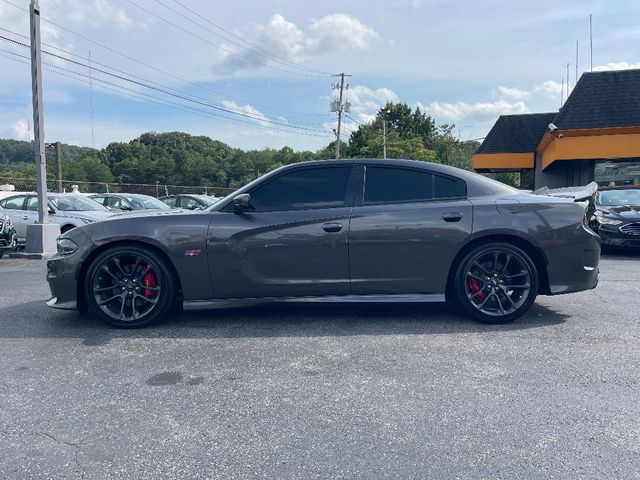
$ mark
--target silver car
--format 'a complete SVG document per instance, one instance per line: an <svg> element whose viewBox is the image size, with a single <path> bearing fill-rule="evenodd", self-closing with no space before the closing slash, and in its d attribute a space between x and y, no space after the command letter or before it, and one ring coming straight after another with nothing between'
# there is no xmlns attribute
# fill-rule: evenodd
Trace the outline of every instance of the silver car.
<svg viewBox="0 0 640 480"><path fill-rule="evenodd" d="M76 227L92 223L114 215L111 211L85 196L77 194L62 194L57 193L48 195L48 202L50 222L59 224L62 234ZM36 192L10 196L0 200L0 206L11 219L15 228L18 243L23 244L26 240L27 225L38 222L38 200Z"/></svg>

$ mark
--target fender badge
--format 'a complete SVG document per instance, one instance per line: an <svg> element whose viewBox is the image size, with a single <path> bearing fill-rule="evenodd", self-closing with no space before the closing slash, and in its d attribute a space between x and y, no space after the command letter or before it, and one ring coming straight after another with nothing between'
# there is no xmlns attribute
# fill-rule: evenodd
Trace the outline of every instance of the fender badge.
<svg viewBox="0 0 640 480"><path fill-rule="evenodd" d="M187 256L199 256L201 252L201 250L199 249L187 249L184 251L184 255Z"/></svg>

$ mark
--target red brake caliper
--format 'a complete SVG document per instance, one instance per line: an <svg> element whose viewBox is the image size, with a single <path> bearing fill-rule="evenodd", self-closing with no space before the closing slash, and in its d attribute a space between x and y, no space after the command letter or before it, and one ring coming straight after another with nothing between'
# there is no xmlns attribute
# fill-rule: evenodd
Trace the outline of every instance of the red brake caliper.
<svg viewBox="0 0 640 480"><path fill-rule="evenodd" d="M143 277L142 282L145 287L152 287L150 288L145 288L144 292L144 296L148 298L152 298L154 295L154 290L151 290L151 288L156 288L157 284L155 276L151 273L148 273Z"/></svg>
<svg viewBox="0 0 640 480"><path fill-rule="evenodd" d="M469 277L468 285L471 292L475 294L477 292L481 290L481 288L478 282L475 278L471 277ZM478 301L478 303L482 302L486 298L486 294L483 292L479 292L475 297Z"/></svg>

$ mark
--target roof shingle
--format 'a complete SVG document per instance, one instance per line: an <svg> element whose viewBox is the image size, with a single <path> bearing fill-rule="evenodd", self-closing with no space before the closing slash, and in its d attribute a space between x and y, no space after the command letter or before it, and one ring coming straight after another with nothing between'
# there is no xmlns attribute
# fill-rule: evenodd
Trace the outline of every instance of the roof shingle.
<svg viewBox="0 0 640 480"><path fill-rule="evenodd" d="M478 154L503 153L523 153L534 152L544 133L549 123L553 121L556 114L554 111L549 113L520 114L516 115L504 115L500 116L476 152Z"/></svg>
<svg viewBox="0 0 640 480"><path fill-rule="evenodd" d="M575 129L640 126L640 69L600 72L587 72L582 75L566 102L552 121L560 130Z"/></svg>

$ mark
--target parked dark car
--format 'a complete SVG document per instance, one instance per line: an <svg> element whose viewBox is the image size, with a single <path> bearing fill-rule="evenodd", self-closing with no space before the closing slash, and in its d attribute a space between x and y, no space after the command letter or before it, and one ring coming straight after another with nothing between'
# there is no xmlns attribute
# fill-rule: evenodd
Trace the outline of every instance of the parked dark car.
<svg viewBox="0 0 640 480"><path fill-rule="evenodd" d="M90 195L90 198L105 207L111 208L113 210L131 211L136 210L158 210L171 208L164 202L151 196L140 194L109 193L105 194L98 194Z"/></svg>
<svg viewBox="0 0 640 480"><path fill-rule="evenodd" d="M13 225L10 217L3 211L2 207L0 207L0 258L2 258L6 252L13 250L16 248L17 241L16 236L16 231Z"/></svg>
<svg viewBox="0 0 640 480"><path fill-rule="evenodd" d="M171 195L163 197L160 197L160 200L172 208L181 208L187 210L202 210L210 207L221 199L220 198L206 195L188 194L182 194L178 195Z"/></svg>
<svg viewBox="0 0 640 480"><path fill-rule="evenodd" d="M478 321L504 324L527 312L538 294L553 295L595 288L600 254L599 237L589 228L585 204L568 199L522 192L483 176L451 167L408 160L360 160L310 161L286 166L265 175L205 210L180 214L169 212L137 213L78 228L60 236L58 257L48 262L48 279L53 297L47 305L93 312L105 321L119 327L140 327L162 318L177 304L188 310L278 302L440 302L449 299Z"/></svg>
<svg viewBox="0 0 640 480"><path fill-rule="evenodd" d="M596 210L593 218L592 227L600 236L603 247L640 247L640 186L627 186L623 187L601 187L596 199Z"/></svg>

